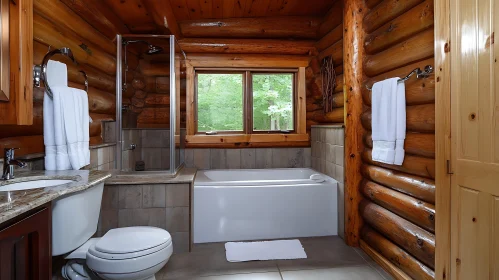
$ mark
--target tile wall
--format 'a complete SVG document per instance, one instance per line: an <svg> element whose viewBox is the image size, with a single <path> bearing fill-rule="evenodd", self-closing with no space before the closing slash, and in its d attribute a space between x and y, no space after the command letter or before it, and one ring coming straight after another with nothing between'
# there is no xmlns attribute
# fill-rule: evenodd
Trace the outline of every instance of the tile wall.
<svg viewBox="0 0 499 280"><path fill-rule="evenodd" d="M311 167L311 148L245 148L241 149L185 149L185 163L186 167L195 167L199 169L247 169L280 168L300 168Z"/></svg>
<svg viewBox="0 0 499 280"><path fill-rule="evenodd" d="M172 236L174 249L174 253L186 252L189 250L190 234L190 184L150 184L146 185L106 185L104 189L101 211L97 233L98 236L102 236L109 230L114 228L134 226L152 226L162 228L168 231Z"/></svg>
<svg viewBox="0 0 499 280"><path fill-rule="evenodd" d="M340 125L319 125L317 126L312 126L311 135L311 158L312 168L333 178L339 182L338 195L338 219L339 223L338 230L340 236L344 238L344 128Z"/></svg>
<svg viewBox="0 0 499 280"><path fill-rule="evenodd" d="M131 171L135 170L135 163L138 161L144 161L146 170L164 170L170 168L170 162L169 158L170 154L170 131L165 129L123 129L123 152L122 154L124 166L123 165L125 171ZM135 144L136 146L135 150L130 150L129 148L131 144Z"/></svg>

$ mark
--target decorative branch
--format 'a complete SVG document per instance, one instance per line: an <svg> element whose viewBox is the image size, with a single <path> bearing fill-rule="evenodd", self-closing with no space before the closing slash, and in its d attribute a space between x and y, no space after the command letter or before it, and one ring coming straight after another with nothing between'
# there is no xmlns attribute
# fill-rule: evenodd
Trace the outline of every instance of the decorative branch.
<svg viewBox="0 0 499 280"><path fill-rule="evenodd" d="M321 62L321 71L322 85L323 105L324 113L331 112L333 108L332 104L332 100L336 83L336 74L334 69L334 65L332 56L328 56L323 58Z"/></svg>

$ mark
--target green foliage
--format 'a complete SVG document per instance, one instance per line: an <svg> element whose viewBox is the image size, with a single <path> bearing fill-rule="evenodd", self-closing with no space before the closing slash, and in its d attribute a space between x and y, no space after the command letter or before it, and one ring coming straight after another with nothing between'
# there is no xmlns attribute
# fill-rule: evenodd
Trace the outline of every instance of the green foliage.
<svg viewBox="0 0 499 280"><path fill-rule="evenodd" d="M241 74L198 74L198 131L243 131L243 78ZM293 129L293 74L253 74L253 124L254 130L270 130Z"/></svg>

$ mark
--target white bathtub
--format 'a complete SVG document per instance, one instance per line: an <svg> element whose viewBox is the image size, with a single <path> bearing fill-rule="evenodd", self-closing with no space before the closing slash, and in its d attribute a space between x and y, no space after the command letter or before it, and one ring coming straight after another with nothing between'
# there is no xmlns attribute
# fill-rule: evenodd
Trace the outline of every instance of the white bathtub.
<svg viewBox="0 0 499 280"><path fill-rule="evenodd" d="M337 235L337 181L313 170L305 168L300 169L292 168L288 169L259 169L237 170L210 170L198 171L194 185L193 209L194 213L194 243L220 242L227 241L271 239L301 237ZM325 181L320 183L309 178L314 174L319 174L324 176Z"/></svg>

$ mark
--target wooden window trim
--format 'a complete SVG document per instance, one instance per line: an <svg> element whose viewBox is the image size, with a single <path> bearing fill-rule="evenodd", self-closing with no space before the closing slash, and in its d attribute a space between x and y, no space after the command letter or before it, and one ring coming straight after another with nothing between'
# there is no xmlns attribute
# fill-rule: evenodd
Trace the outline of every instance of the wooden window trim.
<svg viewBox="0 0 499 280"><path fill-rule="evenodd" d="M278 57L271 60L265 59L262 61L252 57L248 59L242 55L241 60L236 60L225 58L227 60L217 60L218 56L213 56L200 61L197 57L193 59L188 58L186 62L187 94L186 98L187 102L187 132L186 139L187 147L194 147L198 148L209 147L211 148L216 147L233 148L244 147L285 147L298 146L300 147L309 146L310 137L306 132L306 101L305 68L308 64L304 58L296 60L283 59ZM197 106L195 102L196 88L195 81L196 71L207 70L214 70L217 69L243 71L247 70L260 71L265 70L269 72L291 72L295 73L295 117L294 124L295 130L293 133L285 134L277 132L273 133L233 134L235 132L214 135L196 134L197 128L197 119L196 112Z"/></svg>

